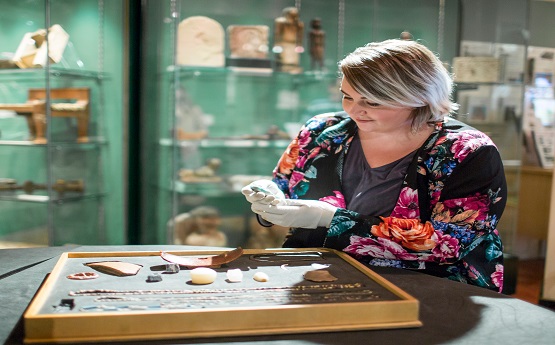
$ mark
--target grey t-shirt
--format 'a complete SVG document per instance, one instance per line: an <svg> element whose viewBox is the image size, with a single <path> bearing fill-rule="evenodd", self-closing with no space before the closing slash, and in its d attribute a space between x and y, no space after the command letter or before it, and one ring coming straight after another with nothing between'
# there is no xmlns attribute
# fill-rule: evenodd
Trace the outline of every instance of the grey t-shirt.
<svg viewBox="0 0 555 345"><path fill-rule="evenodd" d="M402 183L406 174L407 169L415 154L416 150L410 153L406 156L398 160L383 166L371 168L365 158L359 137L356 135L353 140L346 156L342 174L342 186L347 208L348 209L364 215L375 216L389 216L395 206L402 188Z"/></svg>

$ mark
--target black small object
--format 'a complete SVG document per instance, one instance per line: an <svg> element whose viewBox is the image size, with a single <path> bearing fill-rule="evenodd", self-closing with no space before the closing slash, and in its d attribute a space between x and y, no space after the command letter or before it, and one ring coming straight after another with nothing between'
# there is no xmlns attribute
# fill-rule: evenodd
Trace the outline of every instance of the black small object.
<svg viewBox="0 0 555 345"><path fill-rule="evenodd" d="M61 299L60 303L56 306L53 306L56 311L73 310L74 306L75 308L75 303L74 299Z"/></svg>
<svg viewBox="0 0 555 345"><path fill-rule="evenodd" d="M162 281L162 277L158 274L153 274L155 275L148 275L147 280L145 281L150 282L158 282Z"/></svg>

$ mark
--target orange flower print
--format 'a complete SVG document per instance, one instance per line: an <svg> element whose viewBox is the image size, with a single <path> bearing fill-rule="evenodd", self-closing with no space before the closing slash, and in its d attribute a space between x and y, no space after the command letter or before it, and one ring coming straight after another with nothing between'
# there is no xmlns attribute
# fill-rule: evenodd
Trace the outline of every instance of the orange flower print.
<svg viewBox="0 0 555 345"><path fill-rule="evenodd" d="M431 223L427 222L423 224L416 219L405 219L389 217L382 217L383 222L377 225L372 226L371 233L375 236L388 239L399 244L405 248L417 251L425 251L430 250L436 246L436 242L431 238L434 233L434 229Z"/></svg>
<svg viewBox="0 0 555 345"><path fill-rule="evenodd" d="M278 173L288 174L292 171L298 158L299 154L299 149L298 140L294 139L289 145L285 152L278 163Z"/></svg>

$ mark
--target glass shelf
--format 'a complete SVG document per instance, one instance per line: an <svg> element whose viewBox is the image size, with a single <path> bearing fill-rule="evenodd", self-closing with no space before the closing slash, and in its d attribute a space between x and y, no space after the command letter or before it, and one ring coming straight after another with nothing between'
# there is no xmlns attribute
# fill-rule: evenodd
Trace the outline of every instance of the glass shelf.
<svg viewBox="0 0 555 345"><path fill-rule="evenodd" d="M92 138L88 137L92 140L86 143L82 143L71 141L55 141L48 143L41 144L37 144L32 141L26 140L0 140L0 146L15 146L36 147L40 147L44 148L51 147L63 149L64 148L77 148L86 150L89 149L95 149L102 145L106 145L107 143L106 139L100 137L96 138Z"/></svg>
<svg viewBox="0 0 555 345"><path fill-rule="evenodd" d="M289 145L290 141L289 139L270 140L248 139L210 139L194 140L180 141L167 138L162 138L159 142L161 146L173 147L171 146L188 147L215 148L266 148L264 147L273 148L285 148Z"/></svg>
<svg viewBox="0 0 555 345"><path fill-rule="evenodd" d="M79 195L70 195L62 197L49 197L48 195L34 194L10 194L8 192L4 193L0 193L0 200L5 201L21 202L44 203L52 202L56 204L63 204L67 202L76 202L84 200L93 199L100 199L105 197L106 193L89 194Z"/></svg>
<svg viewBox="0 0 555 345"><path fill-rule="evenodd" d="M84 70L68 69L63 69L54 67L50 67L48 74L53 77L64 77L90 79L105 79L109 78L109 74L100 72ZM5 79L16 79L20 80L29 79L44 80L47 70L44 68L35 68L31 69L0 69L0 78Z"/></svg>
<svg viewBox="0 0 555 345"><path fill-rule="evenodd" d="M315 71L307 71L296 74L281 72L260 68L259 71L255 68L245 69L244 70L225 67L205 67L187 66L171 65L166 69L166 73L171 77L177 76L184 79L201 77L204 78L218 78L227 76L273 78L283 78L292 79L299 82L319 82L323 80L331 80L339 78L337 72Z"/></svg>
<svg viewBox="0 0 555 345"><path fill-rule="evenodd" d="M457 82L456 85L456 91L475 90L479 88L481 86L498 86L515 87L519 87L519 88L524 86L523 82L484 82L475 83L461 82Z"/></svg>
<svg viewBox="0 0 555 345"><path fill-rule="evenodd" d="M187 183L180 181L174 181L174 191L180 194L189 195L202 195L206 197L242 196L240 192L232 190L230 186L225 183L225 181L212 183Z"/></svg>

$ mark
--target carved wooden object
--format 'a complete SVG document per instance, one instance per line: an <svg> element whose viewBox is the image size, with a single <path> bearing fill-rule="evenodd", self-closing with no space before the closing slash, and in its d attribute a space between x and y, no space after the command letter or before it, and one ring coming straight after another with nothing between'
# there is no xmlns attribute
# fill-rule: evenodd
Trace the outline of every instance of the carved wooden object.
<svg viewBox="0 0 555 345"><path fill-rule="evenodd" d="M88 142L88 128L90 113L90 90L87 88L61 88L50 90L50 113L52 117L73 117L77 119L77 142ZM26 103L14 104L0 104L0 110L10 110L14 111L19 115L26 116L27 121L31 137L34 142L38 144L43 144L47 142L46 135L46 89L30 89L28 95L28 100ZM55 102L59 100L62 102Z"/></svg>

